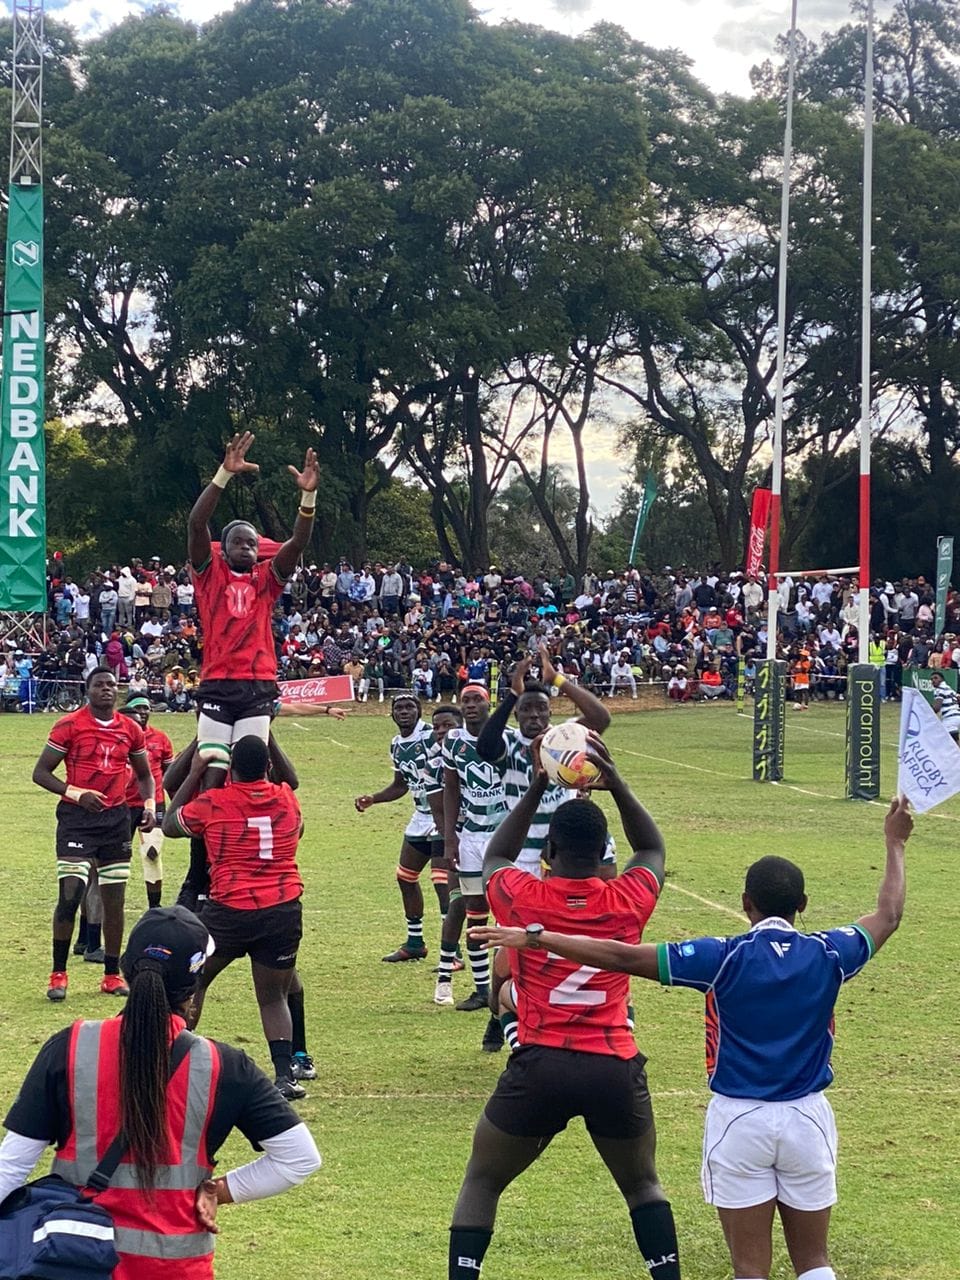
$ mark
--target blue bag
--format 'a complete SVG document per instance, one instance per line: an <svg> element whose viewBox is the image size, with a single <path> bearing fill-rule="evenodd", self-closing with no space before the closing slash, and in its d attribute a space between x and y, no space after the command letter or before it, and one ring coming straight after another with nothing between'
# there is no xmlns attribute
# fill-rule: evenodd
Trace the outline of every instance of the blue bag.
<svg viewBox="0 0 960 1280"><path fill-rule="evenodd" d="M16 1190L0 1206L0 1280L109 1280L119 1261L114 1242L114 1225L109 1213L58 1176L50 1174Z"/></svg>

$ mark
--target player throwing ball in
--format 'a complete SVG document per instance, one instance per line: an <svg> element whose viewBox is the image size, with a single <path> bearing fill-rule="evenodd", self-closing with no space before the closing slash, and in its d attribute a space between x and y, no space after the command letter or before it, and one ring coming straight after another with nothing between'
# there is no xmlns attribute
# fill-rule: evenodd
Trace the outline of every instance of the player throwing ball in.
<svg viewBox="0 0 960 1280"><path fill-rule="evenodd" d="M75 919L94 865L97 873L103 910L104 974L100 989L105 994L127 996L128 989L119 972L125 890L130 870L131 846L130 811L125 800L128 766L135 774L142 803L141 831L149 832L155 825L154 782L147 755L143 730L131 716L116 715L117 682L111 670L96 668L86 679L86 705L56 721L33 772L33 782L58 796L56 845L58 900L53 919L53 968L46 996L53 1001L63 1001L67 994L67 963ZM54 774L61 761L65 764L66 782Z"/></svg>
<svg viewBox="0 0 960 1280"><path fill-rule="evenodd" d="M273 609L310 538L313 530L319 475L315 450L307 448L302 472L288 466L300 493L300 505L292 536L269 561L258 560L259 535L252 525L239 519L224 527L220 553L214 556L208 526L226 486L238 474L256 474L260 468L246 458L255 436L248 432L235 435L227 446L223 463L192 509L188 525L188 554L204 638L200 684L197 691L199 749L222 780L228 767L231 742L252 734L267 742L273 704L277 696L277 663L271 624Z"/></svg>
<svg viewBox="0 0 960 1280"><path fill-rule="evenodd" d="M703 1146L702 1183L706 1201L716 1206L737 1277L767 1280L772 1263L772 1226L779 1213L793 1268L800 1280L836 1280L826 1246L831 1207L836 1201L836 1129L832 1109L823 1092L832 1081L833 1011L841 986L856 975L899 926L905 899L904 853L913 825L906 800L894 801L885 819L886 864L875 910L850 925L808 935L797 932L794 917L808 905L801 869L782 857L763 857L748 869L741 904L752 928L744 935L653 945L567 936L549 929L488 928L476 932L487 944L517 948L516 955L551 953L581 966L580 972L601 970L641 976L668 986L686 986L706 993L707 1071L713 1096L708 1108Z"/></svg>
<svg viewBox="0 0 960 1280"><path fill-rule="evenodd" d="M521 1045L512 1056L475 1130L472 1154L452 1217L448 1280L477 1280L491 1239L500 1195L540 1154L573 1117L583 1116L590 1137L627 1203L637 1245L653 1280L680 1280L675 1220L656 1173L654 1117L642 1057L628 1027L629 980L559 958L536 944L544 929L574 931L598 938L621 938L637 944L656 904L664 876L664 844L655 822L621 779L600 739L594 736L591 757L616 803L632 854L618 880L602 881L599 872L608 834L603 810L589 800L561 805L551 817L544 854L551 873L544 881L514 865L547 787L547 776L538 766L532 786L494 832L484 855L483 876L491 909L500 923L524 930L533 945L511 952L515 1004L519 1017ZM476 927L470 936L475 945L502 932Z"/></svg>

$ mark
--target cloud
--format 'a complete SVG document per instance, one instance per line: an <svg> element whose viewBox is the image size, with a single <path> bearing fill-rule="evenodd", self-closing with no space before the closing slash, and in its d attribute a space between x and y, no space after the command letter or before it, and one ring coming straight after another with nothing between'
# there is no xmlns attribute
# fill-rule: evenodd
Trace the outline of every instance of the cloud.
<svg viewBox="0 0 960 1280"><path fill-rule="evenodd" d="M550 6L559 13L566 16L572 16L585 14L590 11L593 6L594 0L550 0Z"/></svg>

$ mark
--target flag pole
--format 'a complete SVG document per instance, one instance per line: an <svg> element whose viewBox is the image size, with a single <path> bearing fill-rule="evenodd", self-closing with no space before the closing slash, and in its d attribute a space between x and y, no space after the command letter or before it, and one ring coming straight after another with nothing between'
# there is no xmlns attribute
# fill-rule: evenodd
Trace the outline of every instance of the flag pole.
<svg viewBox="0 0 960 1280"><path fill-rule="evenodd" d="M873 156L874 109L873 102L874 60L874 0L867 0L864 85L864 135L863 158L861 338L860 437L859 482L859 607L858 662L862 664L869 661L870 517L871 493L871 342Z"/></svg>
<svg viewBox="0 0 960 1280"><path fill-rule="evenodd" d="M787 315L787 282L792 155L792 138L796 59L797 0L792 0L790 29L788 39L788 73L786 97L778 272L776 375L771 500L770 548L768 582L768 628L766 654L768 660L776 659L777 624L778 612L777 573L779 565L781 505L783 463L783 416Z"/></svg>

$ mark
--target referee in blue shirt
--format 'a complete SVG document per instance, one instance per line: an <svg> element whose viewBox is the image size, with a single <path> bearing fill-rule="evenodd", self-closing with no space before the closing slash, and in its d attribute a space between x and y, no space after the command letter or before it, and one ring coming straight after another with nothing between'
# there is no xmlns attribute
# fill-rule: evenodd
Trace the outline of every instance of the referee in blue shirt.
<svg viewBox="0 0 960 1280"><path fill-rule="evenodd" d="M700 938L678 943L637 945L562 935L550 931L491 928L471 930L472 940L513 947L538 946L581 964L638 975L667 985L692 987L705 993L707 1070L713 1095L707 1113L703 1150L702 1181L706 1202L716 1205L738 1280L767 1280L772 1262L772 1229L775 1212L779 1212L790 1257L799 1280L837 1280L828 1256L827 1237L831 1207L836 1201L836 1126L824 1090L832 1082L833 1010L841 985L856 975L899 926L905 899L904 851L913 825L906 800L894 800L885 818L886 864L875 911L848 926L808 935L797 932L793 920L807 905L802 871L783 857L764 857L749 868L741 905L752 926L749 932L732 938Z"/></svg>

